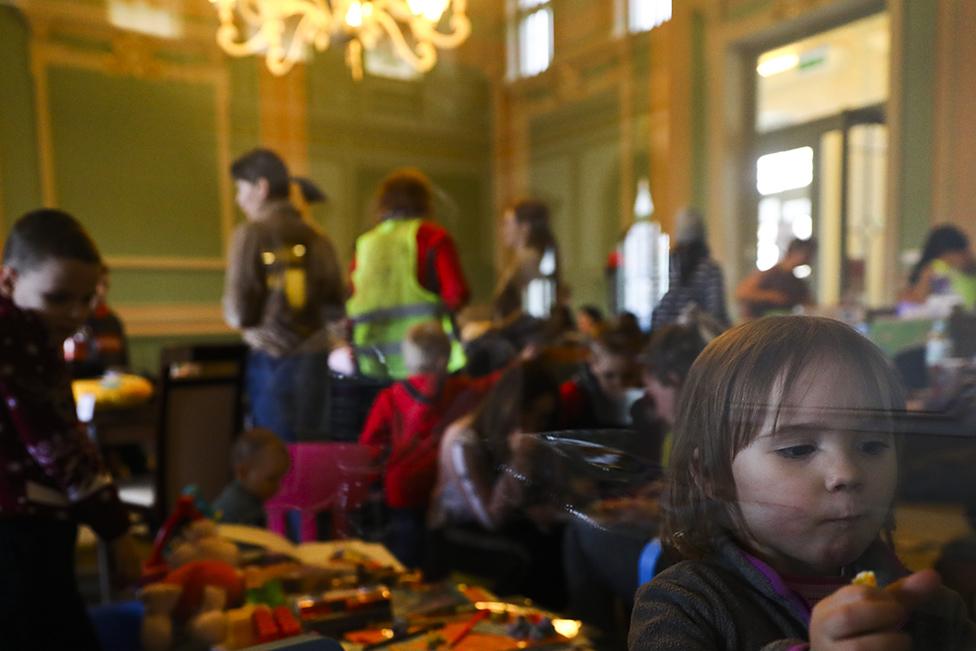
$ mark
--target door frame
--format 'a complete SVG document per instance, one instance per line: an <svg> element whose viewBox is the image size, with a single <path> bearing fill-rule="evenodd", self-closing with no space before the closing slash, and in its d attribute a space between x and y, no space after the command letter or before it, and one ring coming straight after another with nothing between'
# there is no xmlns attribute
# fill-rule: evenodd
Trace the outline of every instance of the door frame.
<svg viewBox="0 0 976 651"><path fill-rule="evenodd" d="M847 110L818 119L761 133L754 132L751 146L746 149L745 163L749 170L750 184L744 192L743 203L744 211L740 223L743 229L752 233L752 240L743 242L741 249L743 258L740 262L750 273L755 267L756 243L755 239L758 226L758 207L761 197L757 189L756 160L762 155L809 145L813 150L813 179L810 186L811 215L815 234L819 223L821 142L824 134L838 130L842 136L840 180L840 247L841 273L840 285L842 294L847 285L847 238L849 214L849 134L852 127L865 124L886 124L886 108L884 102L871 105Z"/></svg>

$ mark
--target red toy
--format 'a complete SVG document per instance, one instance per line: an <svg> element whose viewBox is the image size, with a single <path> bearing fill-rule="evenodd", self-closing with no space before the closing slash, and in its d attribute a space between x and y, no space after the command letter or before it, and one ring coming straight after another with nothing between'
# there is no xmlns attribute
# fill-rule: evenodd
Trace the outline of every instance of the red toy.
<svg viewBox="0 0 976 651"><path fill-rule="evenodd" d="M226 594L226 607L231 608L241 605L244 600L244 580L243 573L235 567L222 561L204 560L189 563L168 573L162 580L163 583L178 585L183 589L172 614L178 622L185 622L200 609L205 586L213 586L224 590Z"/></svg>

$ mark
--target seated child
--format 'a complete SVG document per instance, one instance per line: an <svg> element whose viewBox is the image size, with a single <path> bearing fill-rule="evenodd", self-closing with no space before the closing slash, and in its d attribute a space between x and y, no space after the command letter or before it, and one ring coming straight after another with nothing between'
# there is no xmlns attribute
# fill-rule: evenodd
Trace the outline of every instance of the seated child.
<svg viewBox="0 0 976 651"><path fill-rule="evenodd" d="M577 327L582 335L588 339L595 339L604 325L604 318L603 313L598 307L588 304L579 308L576 313L576 321Z"/></svg>
<svg viewBox="0 0 976 651"><path fill-rule="evenodd" d="M559 551L564 502L563 489L569 479L561 473L558 461L538 434L554 430L558 412L558 386L544 357L530 359L508 370L474 411L451 424L444 433L439 452L439 471L429 519L433 551L427 573L437 576L450 570L491 579L495 590L502 594L523 594L551 608L561 608L566 596Z"/></svg>
<svg viewBox="0 0 976 651"><path fill-rule="evenodd" d="M107 297L109 286L109 268L103 266L91 313L81 329L72 338L65 341L65 355L71 375L74 379L99 377L109 370L125 371L129 365L129 356L124 327L118 315L108 306Z"/></svg>
<svg viewBox="0 0 976 651"><path fill-rule="evenodd" d="M608 326L590 344L589 360L576 376L562 384L560 388L561 413L560 424L563 429L626 428L631 426L629 392L637 386L637 375L634 361L639 349L639 343L628 333L619 327Z"/></svg>
<svg viewBox="0 0 976 651"><path fill-rule="evenodd" d="M626 623L616 624L617 601L629 609L638 587L638 569L645 544L659 532L659 511L662 464L667 462L669 434L673 425L674 406L690 367L705 345L697 329L678 325L667 325L655 330L640 358L646 394L633 406L634 427L638 435L634 441L634 448L648 465L647 483L629 488L628 494L595 501L588 511L599 523L577 518L569 523L564 540L563 554L571 614L593 625L612 638L619 631L626 632Z"/></svg>
<svg viewBox="0 0 976 651"><path fill-rule="evenodd" d="M657 466L657 470L662 469L667 463L671 447L676 405L682 386L692 364L707 344L695 327L679 325L666 325L654 331L647 346L640 356L641 375L645 391L643 396L634 404L631 412L634 429L640 434L647 459Z"/></svg>
<svg viewBox="0 0 976 651"><path fill-rule="evenodd" d="M3 649L98 649L98 643L76 584L74 565L77 523L84 522L110 543L121 578L136 579L141 572L133 541L126 535L128 519L100 455L77 418L61 344L85 322L103 265L95 243L75 219L62 211L43 209L26 214L14 224L5 243L0 278L0 522L0 636Z"/></svg>
<svg viewBox="0 0 976 651"><path fill-rule="evenodd" d="M738 326L713 340L696 361L681 391L669 469L670 503L665 514L664 533L688 559L657 575L637 593L628 646L631 650L658 649L969 649L976 648L976 628L967 618L963 600L943 586L932 569L911 574L897 561L890 543L897 476L897 451L894 419L905 404L897 378L880 351L852 329L837 321L812 317L769 317ZM860 571L874 571L879 587L850 584Z"/></svg>
<svg viewBox="0 0 976 651"><path fill-rule="evenodd" d="M384 390L377 396L360 437L360 443L371 448L376 458L384 461L384 499L390 510L391 524L390 549L405 565L418 566L422 560L426 512L437 476L437 455L441 437L446 426L475 407L497 378L498 372L476 380L464 375L448 375L447 370L451 352L451 341L438 322L431 321L411 326L402 345L404 362L410 377Z"/></svg>
<svg viewBox="0 0 976 651"><path fill-rule="evenodd" d="M264 527L267 523L263 504L278 492L282 479L290 467L290 458L286 446L273 431L263 428L253 428L242 433L233 444L231 459L235 478L221 493L212 505L218 511L222 522Z"/></svg>

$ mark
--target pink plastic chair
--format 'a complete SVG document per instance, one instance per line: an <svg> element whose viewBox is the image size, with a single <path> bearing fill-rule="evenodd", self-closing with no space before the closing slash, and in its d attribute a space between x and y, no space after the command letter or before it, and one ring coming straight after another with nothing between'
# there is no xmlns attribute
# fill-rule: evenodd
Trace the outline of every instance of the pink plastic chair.
<svg viewBox="0 0 976 651"><path fill-rule="evenodd" d="M268 528L281 535L286 535L285 519L287 511L296 510L300 513L300 541L312 541L317 539L316 514L331 509L334 535L339 538L348 536L348 511L361 505L368 495L370 485L378 476L378 468L373 462L367 447L351 443L296 443L288 446L292 466L283 479L279 492L265 504Z"/></svg>

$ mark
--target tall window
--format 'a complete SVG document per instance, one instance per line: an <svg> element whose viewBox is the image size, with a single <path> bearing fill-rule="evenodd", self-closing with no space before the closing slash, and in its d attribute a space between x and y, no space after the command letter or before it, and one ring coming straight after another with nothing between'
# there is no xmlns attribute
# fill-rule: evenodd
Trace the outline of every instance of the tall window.
<svg viewBox="0 0 976 651"><path fill-rule="evenodd" d="M508 69L510 78L534 76L549 68L553 55L553 14L550 0L509 0L510 14L509 28Z"/></svg>
<svg viewBox="0 0 976 651"><path fill-rule="evenodd" d="M625 26L628 33L648 31L663 24L672 18L672 0L618 0L618 32L622 32Z"/></svg>

